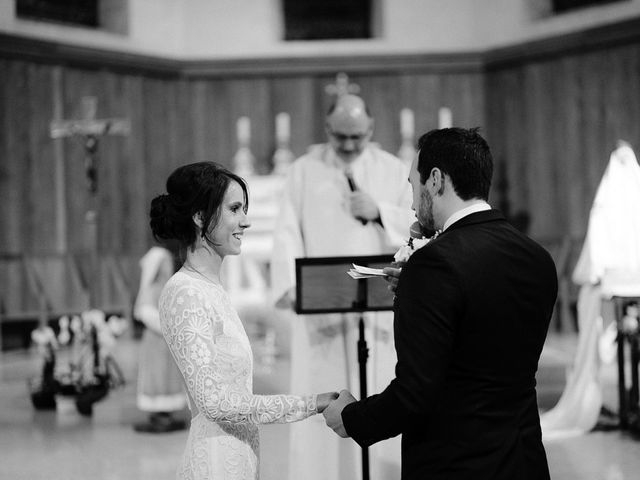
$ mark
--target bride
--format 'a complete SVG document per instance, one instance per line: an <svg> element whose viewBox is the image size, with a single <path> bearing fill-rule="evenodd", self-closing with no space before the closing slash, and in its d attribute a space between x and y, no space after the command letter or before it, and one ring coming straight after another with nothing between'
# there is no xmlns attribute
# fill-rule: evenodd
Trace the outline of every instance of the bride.
<svg viewBox="0 0 640 480"><path fill-rule="evenodd" d="M159 240L177 239L186 250L184 265L165 285L159 301L162 333L182 374L187 390L192 419L186 447L177 475L177 479L257 479L259 474L259 424L295 422L321 412L337 394L333 392L309 395L254 395L252 389L252 353L248 338L240 320L220 282L220 269L225 256L240 254L243 231L250 226L246 215L248 207L248 190L243 179L212 162L200 162L179 167L169 177L166 185L167 193L154 198L151 203L150 223L153 234Z"/></svg>

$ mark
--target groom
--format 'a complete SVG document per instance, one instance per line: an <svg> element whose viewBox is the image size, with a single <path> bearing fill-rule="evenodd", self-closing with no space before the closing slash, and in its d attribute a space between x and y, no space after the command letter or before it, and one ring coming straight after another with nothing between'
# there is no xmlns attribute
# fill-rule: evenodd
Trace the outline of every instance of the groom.
<svg viewBox="0 0 640 480"><path fill-rule="evenodd" d="M490 149L476 129L449 128L428 132L419 139L419 155L412 165L409 180L413 189L413 208L419 221L424 227L442 230L440 235L412 255L402 270L386 269L396 293L394 327L397 355L396 376L382 393L357 402L346 389L324 412L327 424L342 437L352 437L362 448L402 433L402 479L549 479L549 471L542 442L535 387L535 375L557 293L556 271L552 259L544 249L511 226L498 211L491 209L487 202L493 167Z"/></svg>

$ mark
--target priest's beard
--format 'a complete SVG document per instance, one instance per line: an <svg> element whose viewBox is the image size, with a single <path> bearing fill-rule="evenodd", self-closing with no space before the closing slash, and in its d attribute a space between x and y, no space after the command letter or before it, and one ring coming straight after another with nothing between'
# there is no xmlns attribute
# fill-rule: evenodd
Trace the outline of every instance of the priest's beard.
<svg viewBox="0 0 640 480"><path fill-rule="evenodd" d="M417 213L418 221L425 229L430 230L435 230L434 218L433 213L433 198L429 192L426 188L422 188L420 195L420 202L419 207Z"/></svg>

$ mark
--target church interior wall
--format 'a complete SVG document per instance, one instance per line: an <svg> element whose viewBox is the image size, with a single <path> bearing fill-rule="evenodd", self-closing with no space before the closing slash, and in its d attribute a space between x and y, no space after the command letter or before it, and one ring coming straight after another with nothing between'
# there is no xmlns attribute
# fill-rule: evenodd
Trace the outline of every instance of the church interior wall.
<svg viewBox="0 0 640 480"><path fill-rule="evenodd" d="M105 28L96 30L27 20L16 17L14 0L0 1L0 32L115 51L153 55L176 59L205 59L315 56L320 55L344 56L348 55L385 54L448 53L473 50L479 51L578 31L617 22L640 15L640 0L623 0L555 15L550 14L552 0L401 0L371 0L376 19L373 38L360 40L285 41L281 0L190 0L184 3L173 0L110 0L101 3L113 5L107 10Z"/></svg>
<svg viewBox="0 0 640 480"><path fill-rule="evenodd" d="M271 75L236 78L185 79L123 74L105 69L96 70L9 59L2 61L3 136L0 144L8 160L1 181L9 202L3 205L3 225L9 226L0 232L0 251L11 252L51 253L60 250L79 251L83 247L82 228L87 195L83 167L84 151L82 142L77 138L54 140L49 137L49 124L54 115L54 102L61 102L63 118L80 118L80 97L95 96L98 100L98 117L129 118L133 125L129 137L105 137L99 141L99 190L102 234L98 240L104 251L141 253L147 246L148 239L143 207L163 187L162 182L175 166L190 161L215 160L230 167L236 148L236 120L243 115L251 118L251 148L256 158L257 174L268 174L273 166L271 158L275 149L275 115L280 112L290 113L292 121L291 150L300 156L310 144L324 142L324 115L331 101L324 88L335 81L335 72L279 77ZM459 73L377 73L355 72L349 80L358 85L376 117L376 141L389 151L397 151L400 145L399 112L404 106L413 108L416 115L416 129L420 131L437 127L437 109L445 104L455 112L457 121L465 125L483 124L483 75L479 72ZM63 249L56 245L55 144L61 142L64 161L67 232ZM60 75L60 87L54 85L55 71Z"/></svg>
<svg viewBox="0 0 640 480"><path fill-rule="evenodd" d="M155 57L130 55L119 59L103 49L60 48L60 42L4 43L0 47L0 188L3 200L0 204L0 281L4 292L12 292L10 311L36 311L40 306L27 270L16 260L26 256L40 259L57 289L52 293L61 309L71 301L87 276L86 264L69 262L68 257L86 254L85 217L88 201L83 164L83 144L77 139L51 140L48 125L53 117L78 118L80 98L87 95L98 97L98 117L128 118L133 125L130 136L102 138L99 144L99 247L102 257L115 261L121 279L134 289L137 284L137 260L153 241L148 230L147 211L151 198L162 190L165 178L177 165L192 161L214 160L231 167L236 147L236 120L243 115L251 118L251 146L258 175L271 171L276 113L290 113L293 154L303 154L308 145L324 141L323 117L330 100L324 89L340 70L348 73L351 82L359 85L377 120L374 140L393 153L400 147L399 111L406 107L414 109L417 133L438 127L438 109L444 105L452 110L454 124L465 127L480 126L489 139L496 159L496 176L491 200L496 206L530 215L529 233L535 238L555 243L566 235L581 242L595 189L618 138L640 145L640 39L633 21L622 37L612 33L620 28L599 30L600 42L587 32L572 38L569 49L566 37L480 54L471 52L446 55L356 56L346 60L314 57L291 62L278 58L254 62L210 61L176 62ZM117 296L117 278L107 275L101 290L106 301ZM56 180L61 162L64 166L62 180Z"/></svg>
<svg viewBox="0 0 640 480"><path fill-rule="evenodd" d="M1 281L4 291L13 293L4 306L6 312L38 310L38 300L24 278L29 273L18 265L23 256L54 265L45 272L52 284L64 285L71 267L81 279L88 277L86 226L85 215L91 200L86 185L83 142L80 138L50 139L49 124L56 114L65 119L81 117L80 98L94 95L98 100L97 118L125 118L131 120L131 135L100 138L98 150L98 248L103 259L115 258L124 279L132 289L137 285L137 261L152 242L147 220L149 200L162 191L166 177L178 165L195 161L214 160L232 168L232 158L237 149L236 120L243 115L251 119L251 149L256 158L256 174L270 173L275 146L275 115L286 111L291 117L291 149L296 156L304 153L310 144L324 142L324 115L331 101L324 88L335 81L336 70L281 76L274 73L244 77L186 77L123 72L121 68L91 68L11 57L0 60L0 124L4 132L0 139L0 151L5 159L0 177L0 188L5 199L1 212L0 251L4 256ZM349 81L359 85L377 119L375 140L392 153L400 149L400 111L404 106L414 108L417 132L437 127L438 107L445 104L455 112L457 123L471 126L484 124L483 74L476 69L472 71L353 72ZM105 305L117 296L112 275L103 275L100 288ZM64 289L48 293L63 310L68 293ZM63 172L62 183L55 181L61 164ZM69 256L78 264L69 266ZM57 189L63 189L61 200Z"/></svg>
<svg viewBox="0 0 640 480"><path fill-rule="evenodd" d="M627 45L619 45L496 69L487 73L487 113L491 144L497 161L506 164L506 196L512 212L525 210L530 216L530 235L547 239L569 235L578 246L583 240L594 195L612 152L620 139L626 141L637 149L640 141L640 42Z"/></svg>

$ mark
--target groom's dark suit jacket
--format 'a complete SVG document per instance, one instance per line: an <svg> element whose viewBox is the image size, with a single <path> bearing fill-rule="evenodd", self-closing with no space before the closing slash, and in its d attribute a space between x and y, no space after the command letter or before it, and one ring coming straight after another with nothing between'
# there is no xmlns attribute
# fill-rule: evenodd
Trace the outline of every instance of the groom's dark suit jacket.
<svg viewBox="0 0 640 480"><path fill-rule="evenodd" d="M382 393L349 405L343 410L342 417L347 433L363 447L402 433L402 479L509 479L549 479L548 465L542 442L535 388L535 375L557 293L557 278L553 260L544 249L510 225L498 211L490 210L469 215L450 226L445 232L412 255L402 271L396 291L394 327L397 356L396 377Z"/></svg>

